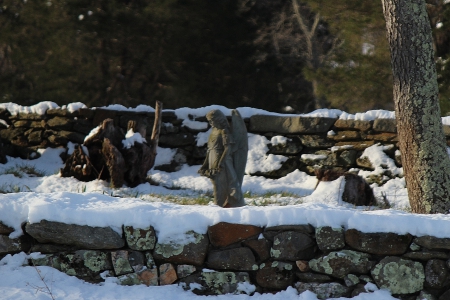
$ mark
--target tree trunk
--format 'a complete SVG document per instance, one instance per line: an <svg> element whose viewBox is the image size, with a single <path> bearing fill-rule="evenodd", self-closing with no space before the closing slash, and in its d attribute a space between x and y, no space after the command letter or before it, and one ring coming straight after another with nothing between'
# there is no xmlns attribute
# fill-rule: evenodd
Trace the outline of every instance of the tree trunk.
<svg viewBox="0 0 450 300"><path fill-rule="evenodd" d="M393 73L393 93L395 105L399 143L410 203L413 213L448 213L450 208L450 160L446 150L446 144L441 122L438 95L438 89L431 30L424 0L382 0L384 16L386 21L387 35L390 47Z"/></svg>

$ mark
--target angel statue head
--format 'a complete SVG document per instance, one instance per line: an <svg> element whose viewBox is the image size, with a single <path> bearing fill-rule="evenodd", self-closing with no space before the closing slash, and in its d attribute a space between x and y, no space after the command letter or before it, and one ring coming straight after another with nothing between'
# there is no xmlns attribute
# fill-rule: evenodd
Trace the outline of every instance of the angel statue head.
<svg viewBox="0 0 450 300"><path fill-rule="evenodd" d="M218 110L210 110L206 115L206 117L211 126L212 126L219 129L224 129L229 127L229 124L225 116L222 111Z"/></svg>

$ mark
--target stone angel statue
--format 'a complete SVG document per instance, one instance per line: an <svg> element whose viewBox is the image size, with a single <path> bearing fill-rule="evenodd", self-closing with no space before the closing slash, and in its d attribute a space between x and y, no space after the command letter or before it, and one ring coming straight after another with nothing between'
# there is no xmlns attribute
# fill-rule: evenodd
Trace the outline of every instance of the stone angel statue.
<svg viewBox="0 0 450 300"><path fill-rule="evenodd" d="M247 132L245 124L240 114L237 110L232 110L231 126L223 113L219 110L213 110L207 113L206 118L212 127L212 131L209 137L207 145L207 154L205 160L198 173L211 179L214 189L214 195L215 203L222 207L239 207L245 205L241 187L242 185L247 160L248 144Z"/></svg>

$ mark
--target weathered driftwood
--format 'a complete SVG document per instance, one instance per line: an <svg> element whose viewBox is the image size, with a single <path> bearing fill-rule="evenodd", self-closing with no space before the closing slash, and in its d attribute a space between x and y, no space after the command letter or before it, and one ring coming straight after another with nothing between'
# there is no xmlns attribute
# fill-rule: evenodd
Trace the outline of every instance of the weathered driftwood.
<svg viewBox="0 0 450 300"><path fill-rule="evenodd" d="M125 138L125 132L119 127L114 125L114 121L111 119L104 120L96 132L91 134L84 142L82 146L78 146L73 153L66 161L65 167L61 170L62 177L68 177L72 176L83 181L88 181L96 179L110 180L111 187L120 187L126 184L133 187L146 181L147 173L154 165L156 156L161 122L162 104L158 101L156 105L155 118L151 139L149 143L136 143L131 148L125 148L122 142ZM146 128L145 124L140 124L135 121L129 121L127 130L132 130L139 133L145 138L146 134Z"/></svg>

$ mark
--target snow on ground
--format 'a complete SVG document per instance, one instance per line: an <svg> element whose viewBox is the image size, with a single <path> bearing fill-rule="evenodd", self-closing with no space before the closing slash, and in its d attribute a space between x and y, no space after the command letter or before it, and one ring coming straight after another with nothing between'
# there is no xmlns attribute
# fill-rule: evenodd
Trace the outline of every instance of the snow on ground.
<svg viewBox="0 0 450 300"><path fill-rule="evenodd" d="M197 174L198 166L184 166L179 171L171 173L155 170L149 172L153 181L160 185L142 184L133 189L125 187L112 190L105 181L81 182L73 178L61 178L58 171L64 165L59 156L65 149L40 149L40 157L30 161L8 157L8 163L0 166L0 190L8 193L0 195L0 220L16 230L10 236L15 237L22 235L21 223L26 222L38 222L43 219L92 226L110 226L120 233L123 225L143 226L154 225L160 241L176 239L180 241L186 238L185 232L191 230L204 234L209 226L221 221L262 226L272 226L286 224L310 224L314 226L340 226L368 232L396 232L402 234L407 232L417 236L432 235L439 237L450 237L449 217L445 215L416 215L408 213L409 207L404 178L390 179L383 186L373 185L376 198L385 197L390 203L391 209L380 209L376 207L354 207L342 201L343 177L331 182L318 182L316 178L297 170L278 180L248 175L244 177L243 190L246 194L247 206L242 208L222 209L211 202L207 205L181 205L165 201L167 197L200 197L206 194L211 194L212 186L208 179ZM108 278L103 284L89 284L51 268L22 266L28 257L25 253L7 256L0 261L0 281L1 299L51 299L44 285L45 281L55 299L199 299L206 298L184 291L176 285L157 287L136 286L130 287L117 285L113 278ZM265 138L249 134L250 148L247 173L277 169L283 161L282 157L266 155L268 143L286 143L282 136L269 141ZM208 299L303 300L317 300L316 296L309 291L299 295L293 287L274 295L270 294L209 296ZM362 176L379 175L386 171L401 175L402 171L384 154L382 146L374 145L364 152L376 169L368 173L360 172ZM318 110L308 115L346 118L351 119L371 119L375 116L392 117L389 113L379 111L362 114L350 115L337 110ZM44 113L46 109L59 107L53 103L46 102L32 107L22 107L8 103L0 105L13 113L28 112ZM194 118L213 108L219 108L229 115L230 111L223 107L211 106L206 108L196 109L182 108L174 111L177 115L185 117L192 116L191 126L204 126ZM371 293L362 294L352 299L358 300L386 300L395 299L385 290L376 290ZM175 154L175 150L159 148L156 165L168 164ZM264 111L250 108L239 108L240 113L245 117ZM198 135L197 144L206 144L208 133ZM138 106L135 111L152 111L150 106ZM81 103L67 106L71 109L83 107ZM107 109L127 109L116 105ZM271 205L261 206L269 198ZM69 145L69 153L74 146Z"/></svg>

